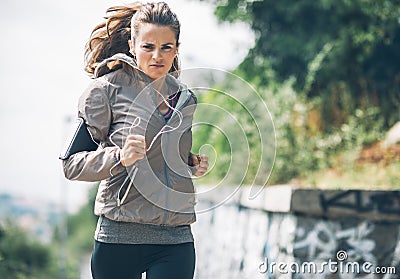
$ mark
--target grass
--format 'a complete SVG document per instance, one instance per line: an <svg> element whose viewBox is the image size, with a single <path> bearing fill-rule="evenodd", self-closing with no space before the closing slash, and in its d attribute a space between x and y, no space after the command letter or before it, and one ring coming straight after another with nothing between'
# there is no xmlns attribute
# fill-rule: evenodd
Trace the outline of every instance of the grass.
<svg viewBox="0 0 400 279"><path fill-rule="evenodd" d="M348 152L338 155L334 160L334 167L307 174L307 176L293 180L292 183L297 185L301 188L328 189L339 189L343 190L352 189L377 190L400 190L400 144L385 150L379 143L371 146L363 148L360 152Z"/></svg>
<svg viewBox="0 0 400 279"><path fill-rule="evenodd" d="M376 190L400 190L400 162L395 162L388 165L383 165L370 163L364 164L361 166L355 166L351 168L335 167L320 171L315 173L311 173L307 178L302 178L294 180L293 182L303 188L334 189L353 189Z"/></svg>

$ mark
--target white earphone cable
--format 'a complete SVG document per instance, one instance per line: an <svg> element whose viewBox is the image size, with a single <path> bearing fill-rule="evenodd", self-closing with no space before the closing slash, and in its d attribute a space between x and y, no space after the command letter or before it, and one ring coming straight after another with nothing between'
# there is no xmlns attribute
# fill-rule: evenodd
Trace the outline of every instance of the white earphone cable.
<svg viewBox="0 0 400 279"><path fill-rule="evenodd" d="M181 125L183 121L183 117L182 112L177 109L169 104L168 100L166 100L164 96L157 90L153 88L155 92L161 96L162 100L167 106L169 108L174 112L175 112L179 119L179 121L178 125L174 127L167 124L163 126L159 132L155 135L149 145L146 149L146 151L149 151L152 147L157 139L159 137L163 134L177 130ZM112 138L116 133L125 129L129 129L134 128L140 125L141 119L140 117L136 117L132 125L128 127L123 127L118 129L114 131L109 135L109 139L113 146L121 148L112 140ZM120 160L110 168L110 175L113 176L112 174L112 170L120 163ZM93 141L93 136L92 139Z"/></svg>
<svg viewBox="0 0 400 279"><path fill-rule="evenodd" d="M179 119L179 122L177 126L175 127L173 127L169 125L168 124L163 126L162 128L156 135L152 140L147 150L148 151L151 149L154 143L158 137L165 133L172 132L178 129L181 125L183 121L183 117L181 111L180 111L169 104L169 103L165 98L158 90L154 89L161 97L163 100L163 101L167 106L169 108L174 111L177 115ZM171 129L166 131L167 127Z"/></svg>

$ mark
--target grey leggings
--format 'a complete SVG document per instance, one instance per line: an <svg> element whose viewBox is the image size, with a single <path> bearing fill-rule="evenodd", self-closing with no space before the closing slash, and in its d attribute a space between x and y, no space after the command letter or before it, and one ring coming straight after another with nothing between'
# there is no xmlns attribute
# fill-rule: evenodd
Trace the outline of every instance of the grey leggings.
<svg viewBox="0 0 400 279"><path fill-rule="evenodd" d="M146 272L146 279L192 279L194 274L195 264L195 253L194 244L191 242L180 244L169 245L139 244L112 244L95 241L91 262L92 275L94 279L140 279L142 272Z"/></svg>

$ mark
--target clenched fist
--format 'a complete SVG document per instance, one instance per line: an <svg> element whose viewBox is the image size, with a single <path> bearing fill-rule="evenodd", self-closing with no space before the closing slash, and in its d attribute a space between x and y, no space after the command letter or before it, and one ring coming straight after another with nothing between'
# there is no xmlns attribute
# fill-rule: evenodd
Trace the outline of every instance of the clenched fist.
<svg viewBox="0 0 400 279"><path fill-rule="evenodd" d="M193 165L195 169L195 172L192 174L195 176L200 177L204 175L207 171L209 166L208 160L208 156L202 154L202 155L191 154L192 158Z"/></svg>
<svg viewBox="0 0 400 279"><path fill-rule="evenodd" d="M131 166L133 164L137 161L144 158L146 152L146 148L145 137L141 135L129 135L127 138L123 147L120 151L120 159L122 166L127 167L127 166Z"/></svg>

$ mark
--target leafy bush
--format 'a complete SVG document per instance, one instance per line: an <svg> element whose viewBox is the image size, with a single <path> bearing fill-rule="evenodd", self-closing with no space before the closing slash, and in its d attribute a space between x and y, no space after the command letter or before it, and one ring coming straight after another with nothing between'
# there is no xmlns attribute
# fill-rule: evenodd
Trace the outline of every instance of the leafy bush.
<svg viewBox="0 0 400 279"><path fill-rule="evenodd" d="M319 119L320 115L317 111L314 115L313 110L320 110L319 103L315 102L308 103L304 102L298 94L294 93L290 86L286 84L277 93L271 94L269 90L264 90L264 94L271 104L269 106L274 117L277 140L277 155L273 173L270 183L285 183L296 177L303 177L312 172L330 167L337 163L337 159L338 155L347 152L356 153L364 146L369 145L377 141L383 137L384 125L384 120L380 113L379 108L371 107L364 110L359 109L355 110L354 114L348 116L348 120L337 129L333 129L328 133L322 133L318 128L320 121Z"/></svg>
<svg viewBox="0 0 400 279"><path fill-rule="evenodd" d="M51 247L44 245L33 238L20 228L16 227L9 222L6 225L0 226L0 275L8 279L45 279L56 278L56 264L53 260L54 256Z"/></svg>
<svg viewBox="0 0 400 279"><path fill-rule="evenodd" d="M276 136L276 156L272 173L269 180L269 184L286 183L297 177L304 177L313 172L330 167L337 163L337 155L346 152L358 152L363 146L371 144L383 137L384 121L378 108L370 107L365 110L357 109L353 114L349 114L346 122L337 128L332 127L329 132L325 132L321 129L323 104L319 98L315 98L311 103L293 90L292 85L293 81L289 80L281 86L276 85L272 88L259 87L258 91L267 105L273 119ZM201 102L214 104L235 115L245 131L249 146L251 155L246 177L243 183L252 183L252 179L257 171L260 157L257 153L260 149L260 140L258 135L251 129L252 121L247 113L239 108L237 103L230 102L216 94L207 94L199 98ZM205 143L212 145L217 155L217 170L211 173L208 178L209 182L222 179L229 168L230 151L246 154L246 150L231 150L225 135L206 126L194 131L194 149L198 148ZM219 116L203 113L198 116L199 120L207 122L208 120Z"/></svg>

